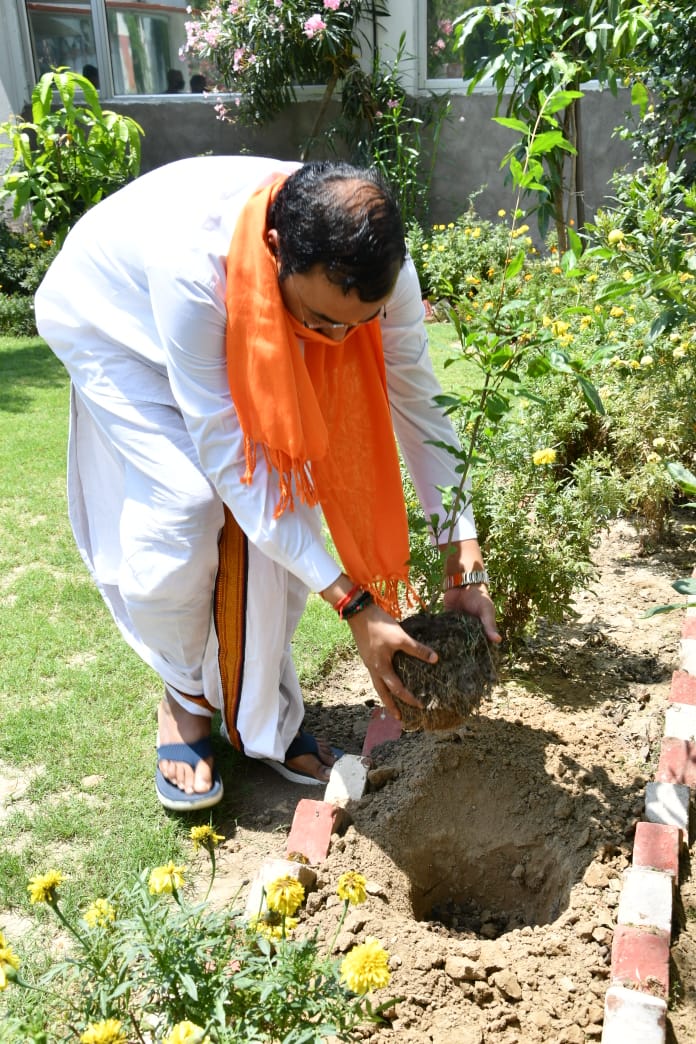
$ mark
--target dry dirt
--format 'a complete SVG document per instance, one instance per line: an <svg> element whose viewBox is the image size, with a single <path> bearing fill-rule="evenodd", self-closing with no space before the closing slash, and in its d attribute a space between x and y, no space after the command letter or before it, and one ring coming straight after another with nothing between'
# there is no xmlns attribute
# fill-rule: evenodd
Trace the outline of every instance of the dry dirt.
<svg viewBox="0 0 696 1044"><path fill-rule="evenodd" d="M646 608L674 600L670 582L693 571L696 540L683 519L675 518L673 540L652 554L643 554L634 530L626 521L613 525L596 551L597 579L576 600L574 617L562 625L546 626L513 661L503 662L500 684L465 727L442 733L411 733L375 751L372 789L352 812L353 824L334 843L306 905L304 928L331 937L341 910L334 884L342 871L357 868L368 878L368 902L350 912L337 941L340 952L374 934L391 954L390 995L402 998L393 1006L391 1025L364 1030L379 1044L534 1044L541 1041L573 1044L600 1039L614 925L624 871L630 862L635 824L642 817L645 786L655 772L673 669L678 669L681 612L641 619ZM240 761L221 767L230 797L216 814L216 826L226 835L215 892L219 899L242 892L264 858L285 855L285 839L299 798L322 798L321 789L290 785L264 766ZM361 664L340 663L317 691L307 694L307 725L351 753L360 753L374 695ZM693 1043L696 1023L696 890L686 852L679 901L676 905L668 1043Z"/></svg>

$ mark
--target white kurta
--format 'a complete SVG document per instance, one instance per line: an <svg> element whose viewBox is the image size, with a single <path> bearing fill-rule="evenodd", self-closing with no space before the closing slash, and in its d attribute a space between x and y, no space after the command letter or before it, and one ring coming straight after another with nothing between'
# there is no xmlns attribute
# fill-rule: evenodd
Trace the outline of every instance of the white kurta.
<svg viewBox="0 0 696 1044"><path fill-rule="evenodd" d="M125 638L174 691L203 695L214 708L222 706L212 605L224 501L250 542L244 677L237 726L248 755L282 760L302 718L302 699L290 653L290 642L308 593L331 585L342 570L324 545L318 510L296 502L295 510L273 519L278 492L276 475L258 466L250 486L240 481L245 468L243 439L227 381L225 289L226 257L239 212L252 192L298 164L254 157L204 157L176 162L144 175L88 212L74 227L36 295L37 328L68 369L73 385L68 475L70 514L79 549ZM395 431L425 514L442 516L440 488L457 484L450 455L430 443L455 441L451 425L431 403L439 388L429 363L420 291L413 264L406 262L387 307L382 331L388 388ZM454 540L476 536L470 510L459 520Z"/></svg>

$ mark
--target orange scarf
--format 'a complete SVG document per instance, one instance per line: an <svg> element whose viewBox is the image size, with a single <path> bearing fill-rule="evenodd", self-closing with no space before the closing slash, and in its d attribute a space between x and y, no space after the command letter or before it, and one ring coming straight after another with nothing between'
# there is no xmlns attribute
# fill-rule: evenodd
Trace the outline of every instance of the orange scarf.
<svg viewBox="0 0 696 1044"><path fill-rule="evenodd" d="M277 471L281 490L274 517L293 507L294 495L311 506L319 503L346 573L393 615L398 615L398 583L408 580L409 539L401 478L387 394L379 318L357 327L340 343L300 325L285 308L279 287L276 263L266 243L267 208L285 178L255 192L242 210L234 232L227 261L227 365L231 393L244 436L247 468L242 482L251 483L260 446L269 469Z"/></svg>

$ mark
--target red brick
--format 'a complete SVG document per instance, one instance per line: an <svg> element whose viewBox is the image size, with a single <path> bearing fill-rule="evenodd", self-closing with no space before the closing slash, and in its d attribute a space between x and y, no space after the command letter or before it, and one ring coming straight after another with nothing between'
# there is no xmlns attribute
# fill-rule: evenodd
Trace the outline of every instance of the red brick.
<svg viewBox="0 0 696 1044"><path fill-rule="evenodd" d="M677 882L679 878L679 857L681 838L681 832L678 827L664 824L645 822L639 822L636 827L633 851L633 865L637 867L658 870L671 874Z"/></svg>
<svg viewBox="0 0 696 1044"><path fill-rule="evenodd" d="M673 672L670 696L671 702L678 702L692 705L696 705L696 677L685 671L679 670Z"/></svg>
<svg viewBox="0 0 696 1044"><path fill-rule="evenodd" d="M682 625L681 636L684 638L696 638L696 616L688 615L684 619Z"/></svg>
<svg viewBox="0 0 696 1044"><path fill-rule="evenodd" d="M669 992L670 934L646 928L618 925L615 930L612 948L611 975L613 984L642 986L646 987L657 996L659 990L665 998Z"/></svg>
<svg viewBox="0 0 696 1044"><path fill-rule="evenodd" d="M307 799L301 799L297 806L288 838L286 851L288 856L299 854L305 857L311 865L322 862L328 854L332 834L337 831L344 816L343 810L326 802Z"/></svg>
<svg viewBox="0 0 696 1044"><path fill-rule="evenodd" d="M399 740L402 731L401 722L388 714L380 707L375 707L372 711L362 750L362 756L369 756L372 750L377 746L388 741Z"/></svg>
<svg viewBox="0 0 696 1044"><path fill-rule="evenodd" d="M696 788L696 742L668 737L662 739L660 759L655 777L656 782L663 782L675 784L684 784L690 787Z"/></svg>

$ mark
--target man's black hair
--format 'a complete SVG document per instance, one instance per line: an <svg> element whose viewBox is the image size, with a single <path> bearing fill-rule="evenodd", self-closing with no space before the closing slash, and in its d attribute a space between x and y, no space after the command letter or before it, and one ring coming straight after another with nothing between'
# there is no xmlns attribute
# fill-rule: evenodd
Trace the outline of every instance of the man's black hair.
<svg viewBox="0 0 696 1044"><path fill-rule="evenodd" d="M355 289L361 301L369 302L384 298L391 292L406 255L403 223L394 197L388 185L376 170L357 168L345 163L321 161L306 164L291 175L281 188L269 210L268 227L278 231L281 281L294 273L306 273L317 265L323 268L329 280L342 288L345 295Z"/></svg>

